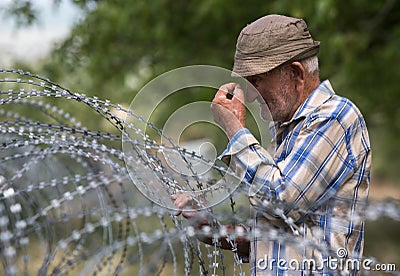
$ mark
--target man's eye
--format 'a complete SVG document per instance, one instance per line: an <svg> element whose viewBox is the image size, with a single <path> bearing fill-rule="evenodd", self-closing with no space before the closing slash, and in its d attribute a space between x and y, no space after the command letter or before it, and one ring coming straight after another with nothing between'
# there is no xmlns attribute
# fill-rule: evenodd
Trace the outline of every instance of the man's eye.
<svg viewBox="0 0 400 276"><path fill-rule="evenodd" d="M258 81L258 78L254 77L250 79L250 81L253 85L254 84Z"/></svg>
<svg viewBox="0 0 400 276"><path fill-rule="evenodd" d="M257 77L256 76L253 80L254 85L255 84L258 84L260 82L261 78Z"/></svg>
<svg viewBox="0 0 400 276"><path fill-rule="evenodd" d="M248 77L247 79L250 83L251 85L255 86L259 85L257 84L263 79L257 76L251 76L253 77Z"/></svg>

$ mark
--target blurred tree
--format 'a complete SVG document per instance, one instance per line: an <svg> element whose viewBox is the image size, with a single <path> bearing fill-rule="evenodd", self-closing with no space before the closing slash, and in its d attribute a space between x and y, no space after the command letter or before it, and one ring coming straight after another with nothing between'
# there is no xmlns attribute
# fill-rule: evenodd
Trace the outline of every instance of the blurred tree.
<svg viewBox="0 0 400 276"><path fill-rule="evenodd" d="M232 65L236 39L239 32L246 24L266 14L278 13L305 18L315 39L321 41L320 61L322 79L330 78L338 94L346 96L356 102L365 116L371 131L371 136L374 148L374 168L377 175L399 175L400 148L397 143L400 132L400 110L398 103L400 99L399 86L400 72L397 68L400 57L400 0L380 0L367 3L361 0L343 1L326 0L320 1L302 1L280 0L271 1L207 0L200 1L172 0L133 1L115 0L70 0L83 9L85 15L82 20L75 25L70 35L59 48L55 49L50 63L45 64L44 71L48 77L63 82L66 86L87 91L91 94L110 99L115 102L129 103L138 89L148 80L157 75L170 69L192 64L212 64L230 69ZM34 21L34 0L14 0L9 8L20 22L27 24ZM26 15L26 20L21 20L22 15Z"/></svg>

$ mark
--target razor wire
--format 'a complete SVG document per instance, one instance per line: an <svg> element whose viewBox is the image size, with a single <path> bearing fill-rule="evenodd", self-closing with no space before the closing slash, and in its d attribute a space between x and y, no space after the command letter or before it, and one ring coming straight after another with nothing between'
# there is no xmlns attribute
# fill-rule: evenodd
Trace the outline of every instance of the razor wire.
<svg viewBox="0 0 400 276"><path fill-rule="evenodd" d="M6 275L65 275L69 274L86 275L122 275L127 271L132 275L249 275L247 266L237 252L236 238L241 237L251 240L257 233L230 230L224 226L227 222L236 225L251 225L252 221L247 214L246 193L241 185L233 191L229 184L229 180L241 181L226 165L215 162L175 144L169 137L164 137L165 144L153 138L136 126L135 121L144 124L161 139L163 132L138 114L110 101L73 92L50 80L23 70L0 69L0 119L0 258L3 264L0 270ZM202 194L194 199L199 206L203 205L202 197L211 196L218 190L225 191L231 195L212 210L208 207L201 211L209 217L209 226L197 228L170 209L161 207L160 191L150 188L153 180L164 184L166 194L170 195L189 190L195 192L200 190ZM118 130L116 134L99 129L87 129L84 124L54 103L61 100L72 102L77 111L84 106L92 110L94 116L101 116L114 130ZM369 202L365 211L365 219L370 220L386 217L400 222L400 202L384 200L377 202ZM323 252L330 252L329 246L316 244L313 240L305 242L288 233L279 233L272 229L262 229L263 238L267 240L278 239L284 243L313 247ZM183 174L174 170L174 159L167 156L165 151L181 157L191 174ZM145 183L152 200L144 197L132 183L132 172L136 183ZM197 174L193 169L194 163L206 164L214 174ZM125 156L120 143L124 137L135 152L134 156ZM204 244L195 238L199 235L212 236L212 245ZM232 247L231 252L220 249L220 238L226 240ZM301 232L297 225L287 217L281 217L295 231ZM218 186L214 185L219 174L229 176ZM282 206L277 205L276 214L280 214ZM26 111L35 112L34 116L28 117ZM130 163L131 175L127 169L126 162ZM306 215L311 211L296 210ZM129 133L136 133L132 139Z"/></svg>

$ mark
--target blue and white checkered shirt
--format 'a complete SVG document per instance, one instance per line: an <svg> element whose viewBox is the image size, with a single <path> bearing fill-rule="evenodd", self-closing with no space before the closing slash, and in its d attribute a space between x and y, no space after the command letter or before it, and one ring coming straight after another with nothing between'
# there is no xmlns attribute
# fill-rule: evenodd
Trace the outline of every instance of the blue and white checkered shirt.
<svg viewBox="0 0 400 276"><path fill-rule="evenodd" d="M371 157L369 137L364 119L355 105L346 98L335 95L330 83L327 79L319 85L299 108L289 122L275 124L271 129L275 149L272 155L260 145L253 135L245 128L239 130L232 138L222 156L229 159L237 174L242 176L249 187L249 196L254 224L250 226L253 235L250 251L250 267L252 275L307 275L311 269L313 274L329 275L338 270L349 270L353 274L357 274L359 269L350 266L362 258L364 226L363 213L369 190ZM350 268L344 264L344 260L349 260Z"/></svg>

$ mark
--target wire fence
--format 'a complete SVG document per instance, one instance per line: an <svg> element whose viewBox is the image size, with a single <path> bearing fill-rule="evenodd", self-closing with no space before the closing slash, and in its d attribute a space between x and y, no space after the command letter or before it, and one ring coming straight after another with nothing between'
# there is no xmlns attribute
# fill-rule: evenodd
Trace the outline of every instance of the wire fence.
<svg viewBox="0 0 400 276"><path fill-rule="evenodd" d="M197 152L193 152L180 146L167 137L163 137L163 132L134 112L110 101L73 92L45 78L21 70L3 69L0 73L0 132L0 254L3 275L101 275L249 275L249 266L237 250L237 238L252 240L259 233L231 230L224 225L252 225L246 191L239 178L224 164L206 158ZM192 192L197 205L208 218L208 226L197 228L195 221L188 221L175 213L170 195L183 192ZM363 215L367 221L384 217L400 222L400 201L382 200L375 202L369 202ZM325 244L319 244L313 240L304 241L291 232L277 232L275 228L260 229L264 240L279 240L287 244L312 247L328 254L334 249ZM70 112L66 112L59 106L66 102L70 103L78 113L82 108L90 108L95 116L101 116L108 126L100 125L98 129L89 129ZM302 230L289 218L281 217L289 227L301 234ZM211 244L202 243L196 237L203 235L212 237ZM232 247L230 251L220 249L222 238ZM198 163L208 167L207 173L198 173ZM378 262L379 258L365 255L365 259ZM285 207L278 204L276 208L277 215ZM145 125L151 135L143 131L139 125ZM212 207L204 202L215 202ZM104 131L111 126L114 131ZM311 210L303 210L306 216ZM185 168L184 173L176 167Z"/></svg>

